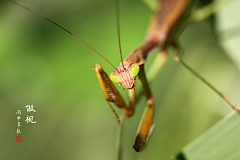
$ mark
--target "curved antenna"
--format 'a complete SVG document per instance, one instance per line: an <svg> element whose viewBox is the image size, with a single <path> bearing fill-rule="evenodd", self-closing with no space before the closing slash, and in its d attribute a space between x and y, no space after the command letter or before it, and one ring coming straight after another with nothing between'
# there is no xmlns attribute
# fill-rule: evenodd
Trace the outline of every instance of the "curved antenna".
<svg viewBox="0 0 240 160"><path fill-rule="evenodd" d="M119 5L119 0L115 0L116 16L117 26L118 40L120 54L121 62L124 70L126 70L123 63L122 54L121 47L120 32L120 13L119 9L120 3Z"/></svg>
<svg viewBox="0 0 240 160"><path fill-rule="evenodd" d="M49 19L34 11L28 8L17 3L10 0L6 0L8 1L25 9L41 17L55 25L67 32L82 42L95 52L108 62L112 67L118 71L116 67L115 67L102 55L93 48L91 46L81 39L68 30L64 28L58 24Z"/></svg>

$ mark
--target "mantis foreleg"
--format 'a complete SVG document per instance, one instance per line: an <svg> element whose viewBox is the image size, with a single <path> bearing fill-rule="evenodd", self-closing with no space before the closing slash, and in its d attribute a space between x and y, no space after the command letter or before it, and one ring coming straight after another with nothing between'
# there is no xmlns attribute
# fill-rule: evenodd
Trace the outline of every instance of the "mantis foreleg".
<svg viewBox="0 0 240 160"><path fill-rule="evenodd" d="M129 92L129 108L128 108L123 99L116 88L111 81L106 73L98 63L94 66L94 70L96 74L101 88L103 92L104 96L110 107L114 113L118 121L119 125L120 125L120 121L115 111L109 102L112 102L117 106L122 109L123 113L129 117L133 115L135 110L135 89L130 89Z"/></svg>
<svg viewBox="0 0 240 160"><path fill-rule="evenodd" d="M150 89L146 78L144 69L144 65L143 63L140 67L140 71L138 75L140 83L141 83L142 87L147 99L147 106L141 119L137 132L135 140L135 143L133 147L137 152L142 150L147 145L149 138L151 135L153 130L151 129L152 127L152 123L154 115L154 103Z"/></svg>

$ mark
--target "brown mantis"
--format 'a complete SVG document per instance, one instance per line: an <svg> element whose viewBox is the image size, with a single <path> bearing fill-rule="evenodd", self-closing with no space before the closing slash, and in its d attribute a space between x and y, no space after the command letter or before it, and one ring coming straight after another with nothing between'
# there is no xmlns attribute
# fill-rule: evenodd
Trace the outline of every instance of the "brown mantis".
<svg viewBox="0 0 240 160"><path fill-rule="evenodd" d="M178 1L163 1L156 14L153 18L147 34L147 41L142 45L131 53L123 62L122 64L111 73L110 77L113 82L119 83L125 86L129 91L129 107L127 107L123 100L110 80L99 64L94 67L96 73L101 87L105 97L110 107L113 109L109 102L114 102L118 107L122 109L123 113L129 117L130 117L134 114L135 104L135 77L138 75L141 84L143 88L145 94L147 98L147 106L143 114L137 133L134 146L133 147L137 152L142 150L146 146L151 135L153 130L154 130L152 125L154 113L154 103L150 89L145 75L144 68L144 63L149 54L153 51L158 48L162 48L163 54L166 52L166 48L168 44L166 42L174 26L181 16L188 5L189 1L188 0ZM166 55L164 55L163 59L167 59Z"/></svg>
<svg viewBox="0 0 240 160"><path fill-rule="evenodd" d="M94 67L96 73L101 87L105 97L109 105L112 109L114 111L112 107L109 102L115 103L118 107L122 109L123 113L129 117L130 117L134 114L135 100L135 77L138 75L140 82L142 86L147 99L147 106L143 114L137 133L134 146L133 147L137 152L142 150L146 146L151 135L154 129L152 125L154 113L154 103L151 92L148 85L144 71L144 63L146 59L151 52L157 48L161 48L163 62L167 57L166 51L170 42L176 42L176 38L170 34L177 34L173 32L180 32L178 27L178 31L173 30L176 24L182 16L184 11L190 4L190 0L175 1L164 0L166 1L162 1L161 5L155 15L153 16L146 38L147 39L145 43L135 50L124 60L122 64L111 73L110 77L113 82L119 83L125 86L125 88L129 89L129 107L127 107L123 100L110 80L99 64ZM180 62L194 74L204 82L217 93L221 97L240 115L240 109L233 103L228 98L213 87L207 82L203 79L184 63L178 55L177 60ZM177 46L174 47L178 48Z"/></svg>
<svg viewBox="0 0 240 160"><path fill-rule="evenodd" d="M148 130L149 129L145 130L144 134L143 132L143 137L140 138L141 142L142 142L142 141L145 137ZM144 145L140 147L140 151L144 146L146 144L142 144ZM150 127L148 123L147 127L148 125L148 129ZM127 112L126 112L127 114L129 113ZM151 102L151 101L150 100L150 102Z"/></svg>

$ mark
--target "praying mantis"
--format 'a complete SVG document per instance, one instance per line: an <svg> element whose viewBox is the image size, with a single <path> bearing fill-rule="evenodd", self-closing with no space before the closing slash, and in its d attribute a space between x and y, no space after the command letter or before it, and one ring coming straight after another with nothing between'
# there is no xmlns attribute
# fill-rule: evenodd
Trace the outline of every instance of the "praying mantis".
<svg viewBox="0 0 240 160"><path fill-rule="evenodd" d="M144 145L140 147L140 150L145 147L144 146Z"/></svg>
<svg viewBox="0 0 240 160"><path fill-rule="evenodd" d="M138 76L147 100L147 106L144 112L139 125L136 136L135 141L133 148L138 152L144 149L148 142L151 136L155 126L152 125L154 114L154 101L144 72L144 63L150 53L160 47L163 56L160 59L164 62L167 57L167 50L169 43L177 41L177 36L172 36L177 33L182 31L178 28L174 30L174 27L176 27L176 23L181 20L181 16L184 17L184 11L187 10L186 8L191 5L189 0L176 1L172 0L163 0L160 6L157 11L153 17L148 31L146 37L146 42L144 43L138 48L131 53L116 69L110 74L110 78L107 75L103 70L99 64L94 65L94 69L97 75L98 79L106 100L117 118L119 123L120 122L114 110L109 102L113 102L120 108L126 116L130 117L134 114L135 102L135 81L137 74ZM178 54L177 61L181 62L181 63L194 74L198 77L217 93L221 97L240 115L240 109L230 100L224 95L214 88L207 82L203 79L183 62ZM123 100L114 86L109 79L113 81L114 82L119 83L129 90L129 107L127 107ZM186 24L182 24L184 28ZM178 46L174 46L179 50ZM159 68L162 66L160 64Z"/></svg>

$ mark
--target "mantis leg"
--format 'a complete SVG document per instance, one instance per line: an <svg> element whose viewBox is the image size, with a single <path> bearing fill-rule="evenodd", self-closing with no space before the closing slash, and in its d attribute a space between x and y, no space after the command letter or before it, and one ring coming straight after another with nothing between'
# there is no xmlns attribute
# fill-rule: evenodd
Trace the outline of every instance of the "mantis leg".
<svg viewBox="0 0 240 160"><path fill-rule="evenodd" d="M149 69L146 74L147 74L148 82L150 84L155 80L157 75L158 75L165 64L167 62L168 58L168 53L166 47L165 47L160 50L160 51L156 56ZM137 95L137 100L135 101L137 101L142 97L143 93L141 89L139 89L139 91Z"/></svg>
<svg viewBox="0 0 240 160"><path fill-rule="evenodd" d="M183 61L181 57L182 55L180 53L180 49L181 49L177 43L176 43L172 45L176 50L177 51L177 55L174 58L175 61L179 63L185 68L189 71L200 80L204 83L218 95L225 101L226 101L231 108L240 115L240 108L230 99L225 95L222 93L206 80L190 67Z"/></svg>
<svg viewBox="0 0 240 160"><path fill-rule="evenodd" d="M240 115L240 110L238 106L230 99L225 95L218 90L206 80L191 68L182 60L180 56L176 56L175 59L178 62L184 67L188 70L200 80L204 83L209 87L218 95L225 101L226 101L231 108Z"/></svg>
<svg viewBox="0 0 240 160"><path fill-rule="evenodd" d="M123 113L128 117L130 117L134 114L135 108L135 102L136 98L135 93L135 89L130 89L129 92L129 107L126 105L122 97L119 93L115 86L114 86L112 82L106 73L98 63L94 66L94 70L96 74L101 88L103 92L104 96L106 100L116 117L118 121L119 126L120 125L120 121L115 111L109 102L112 102L117 106L122 109Z"/></svg>
<svg viewBox="0 0 240 160"><path fill-rule="evenodd" d="M144 69L144 65L141 65L139 74L138 74L141 85L142 85L143 91L147 99L147 106L142 116L137 132L135 140L135 143L133 147L136 151L140 151L144 149L146 146L155 128L155 125L152 125L152 123L154 115L154 103L151 92L148 84L155 80L157 74L159 73L166 62L168 58L168 54L166 49L165 47L161 49L161 50L157 55L148 72L149 81L147 81L147 80ZM140 90L140 95L138 95L138 98L141 97L142 93Z"/></svg>
<svg viewBox="0 0 240 160"><path fill-rule="evenodd" d="M138 152L144 149L147 144L150 137L153 131L154 127L152 124L153 119L154 115L154 103L150 89L145 75L144 69L144 65L143 63L140 67L140 71L138 75L142 87L147 99L147 106L142 116L137 132L135 140L135 144L134 144L133 148Z"/></svg>

